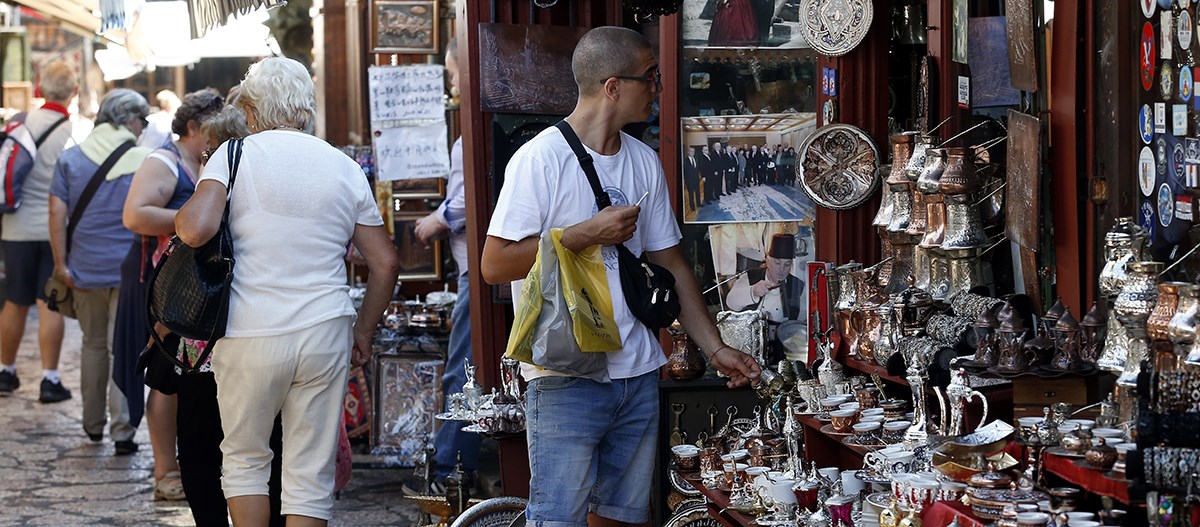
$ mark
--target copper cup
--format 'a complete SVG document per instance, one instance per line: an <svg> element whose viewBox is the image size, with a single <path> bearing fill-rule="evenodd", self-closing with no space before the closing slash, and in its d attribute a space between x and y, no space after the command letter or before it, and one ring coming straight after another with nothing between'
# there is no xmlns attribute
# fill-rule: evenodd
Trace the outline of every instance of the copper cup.
<svg viewBox="0 0 1200 527"><path fill-rule="evenodd" d="M838 410L831 413L831 426L834 431L838 433L849 433L852 429L857 412L854 410Z"/></svg>
<svg viewBox="0 0 1200 527"><path fill-rule="evenodd" d="M770 447L760 445L749 449L749 458L748 465L754 467L768 467L768 459L772 452Z"/></svg>
<svg viewBox="0 0 1200 527"><path fill-rule="evenodd" d="M879 398L879 390L872 386L858 389L855 393L855 396L860 405L860 410L875 408L878 406Z"/></svg>

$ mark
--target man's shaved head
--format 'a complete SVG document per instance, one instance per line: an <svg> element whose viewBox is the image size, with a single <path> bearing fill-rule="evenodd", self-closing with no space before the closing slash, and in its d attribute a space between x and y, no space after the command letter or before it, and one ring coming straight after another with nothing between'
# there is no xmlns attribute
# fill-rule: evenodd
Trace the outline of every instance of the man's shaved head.
<svg viewBox="0 0 1200 527"><path fill-rule="evenodd" d="M572 70L579 89L580 96L592 95L600 91L604 81L615 76L635 76L644 73L640 69L644 51L653 51L650 42L641 34L631 29L612 26L594 28L582 37L574 51L572 59Z"/></svg>

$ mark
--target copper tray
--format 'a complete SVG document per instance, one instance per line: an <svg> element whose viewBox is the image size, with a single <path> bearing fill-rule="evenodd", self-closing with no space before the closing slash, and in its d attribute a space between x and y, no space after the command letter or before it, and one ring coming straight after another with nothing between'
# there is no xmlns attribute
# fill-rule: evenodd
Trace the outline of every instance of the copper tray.
<svg viewBox="0 0 1200 527"><path fill-rule="evenodd" d="M799 161L796 165L797 177L803 189L812 200L823 207L835 210L851 209L864 203L873 195L880 185L879 169L880 157L877 149L871 138L862 130L851 125L835 124L821 127L808 138L802 146Z"/></svg>

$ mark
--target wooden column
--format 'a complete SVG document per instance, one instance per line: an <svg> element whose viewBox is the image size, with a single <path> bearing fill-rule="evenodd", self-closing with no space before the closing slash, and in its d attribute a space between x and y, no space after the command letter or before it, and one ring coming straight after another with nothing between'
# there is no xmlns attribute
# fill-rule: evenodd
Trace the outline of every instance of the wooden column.
<svg viewBox="0 0 1200 527"><path fill-rule="evenodd" d="M1086 193L1080 171L1080 162L1088 157L1084 149L1083 135L1079 133L1079 124L1085 122L1085 112L1082 102L1087 100L1081 81L1083 69L1080 50L1086 49L1081 28L1082 13L1080 0L1056 0L1055 5L1055 17L1053 21L1053 37L1048 54L1054 67L1049 84L1050 94L1050 171L1042 177L1050 177L1050 199L1052 204L1055 239L1056 283L1057 294L1067 306L1078 306L1079 312L1085 312L1084 292L1096 286L1084 284L1087 277L1083 267L1084 225L1083 216Z"/></svg>
<svg viewBox="0 0 1200 527"><path fill-rule="evenodd" d="M859 127L872 137L881 156L887 156L888 58L890 30L890 0L877 0L871 29L866 39L850 53L841 57L820 57L817 68L831 67L837 70L838 93L834 100L838 107L838 122ZM815 239L817 259L841 263L853 260L870 263L880 260L880 243L871 224L881 200L877 195L861 206L845 211L835 211L817 206ZM820 114L828 97L818 92L816 112Z"/></svg>

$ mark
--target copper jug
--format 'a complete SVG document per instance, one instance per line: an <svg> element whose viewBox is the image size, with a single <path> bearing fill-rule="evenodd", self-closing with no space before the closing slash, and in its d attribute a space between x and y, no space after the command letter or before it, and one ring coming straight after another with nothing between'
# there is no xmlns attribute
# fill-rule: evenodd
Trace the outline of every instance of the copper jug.
<svg viewBox="0 0 1200 527"><path fill-rule="evenodd" d="M941 194L929 194L925 196L926 216L926 233L921 242L920 246L928 248L940 247L944 241L946 226L946 210L944 198Z"/></svg>
<svg viewBox="0 0 1200 527"><path fill-rule="evenodd" d="M895 258L892 262L892 272L887 284L883 289L883 294L891 296L908 288L909 279L913 278L915 251L917 244L917 240L908 234L889 232L889 239L891 240Z"/></svg>
<svg viewBox="0 0 1200 527"><path fill-rule="evenodd" d="M926 135L919 135L915 137L911 154L904 167L904 173L908 181L915 184L925 166L928 150L932 148L937 138Z"/></svg>
<svg viewBox="0 0 1200 527"><path fill-rule="evenodd" d="M666 373L672 379L678 381L692 380L703 376L707 366L703 356L699 350L690 340L686 333L672 334L673 344L672 350L666 365Z"/></svg>
<svg viewBox="0 0 1200 527"><path fill-rule="evenodd" d="M858 294L859 286L855 281L854 272L862 270L862 265L856 262L851 262L834 268L834 273L838 287L838 293L837 300L834 305L834 320L837 330L847 346L853 347L857 336L852 320L852 313L858 302Z"/></svg>
<svg viewBox="0 0 1200 527"><path fill-rule="evenodd" d="M973 194L981 188L982 182L976 171L974 160L974 151L967 148L947 148L946 153L945 167L939 181L939 190L943 195L948 196L966 194Z"/></svg>
<svg viewBox="0 0 1200 527"><path fill-rule="evenodd" d="M1178 307L1180 287L1190 285L1183 282L1164 282L1158 284L1158 300L1147 321L1147 331L1150 338L1155 341L1169 341L1168 327Z"/></svg>
<svg viewBox="0 0 1200 527"><path fill-rule="evenodd" d="M885 228L890 224L893 210L893 200L891 196L891 186L885 183L881 187L881 197L880 206L872 222L872 226Z"/></svg>

